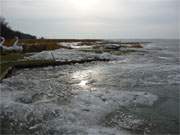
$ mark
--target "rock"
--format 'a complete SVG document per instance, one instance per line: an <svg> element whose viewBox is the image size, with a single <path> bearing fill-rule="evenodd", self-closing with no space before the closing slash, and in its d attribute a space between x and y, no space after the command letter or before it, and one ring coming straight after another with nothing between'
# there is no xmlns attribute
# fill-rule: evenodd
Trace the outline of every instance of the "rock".
<svg viewBox="0 0 180 135"><path fill-rule="evenodd" d="M118 44L104 44L104 48L107 49L119 49L121 46Z"/></svg>
<svg viewBox="0 0 180 135"><path fill-rule="evenodd" d="M130 44L124 45L121 47L130 48L143 48L143 45L139 43L134 44L136 43L132 44L134 43Z"/></svg>

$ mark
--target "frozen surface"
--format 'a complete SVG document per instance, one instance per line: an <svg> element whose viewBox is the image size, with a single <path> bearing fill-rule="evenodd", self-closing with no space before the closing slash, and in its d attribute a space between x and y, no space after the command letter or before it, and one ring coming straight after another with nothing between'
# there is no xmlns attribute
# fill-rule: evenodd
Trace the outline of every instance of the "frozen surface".
<svg viewBox="0 0 180 135"><path fill-rule="evenodd" d="M60 42L59 45L66 48L77 49L86 49L84 48L88 49L86 48L92 48L93 46L94 45L89 46L91 45L81 45L84 43L80 42L69 42L71 43L67 42ZM96 42L95 41L95 43L96 43Z"/></svg>
<svg viewBox="0 0 180 135"><path fill-rule="evenodd" d="M54 68L52 72L52 68L47 68L28 70L24 70L18 71L17 75L10 78L6 79L1 86L1 119L7 119L12 122L11 128L20 132L23 130L28 133L39 134L46 134L51 132L54 134L99 134L101 135L106 134L131 134L124 130L117 130L116 128L112 128L104 127L102 121L106 115L115 110L121 106L125 106L138 104L140 105L151 106L156 100L157 102L158 97L149 93L141 92L125 92L117 90L105 89L97 88L89 86L83 85L79 85L79 80L77 80L76 75L77 72L69 73L69 75L67 71L71 70L71 66L65 66L67 67ZM120 127L127 128L124 123L120 123ZM73 68L79 68L77 64L77 66Z"/></svg>
<svg viewBox="0 0 180 135"><path fill-rule="evenodd" d="M61 134L68 135L119 135L146 134L178 134L179 122L179 100L180 72L179 63L178 47L171 42L149 44L145 49L146 53L135 53L131 55L122 56L112 61L106 62L99 62L97 61L89 63L69 65L64 65L56 67L51 67L32 69L24 69L16 71L11 77L4 80L1 84L1 104L0 117L3 122L2 128L8 133L13 134L48 134L57 135ZM60 60L70 60L81 56L86 58L92 55L98 55L89 53L86 54L78 51L64 49L53 51L54 57ZM170 59L162 59L158 57L166 57ZM163 49L158 51L157 47ZM113 55L107 54L109 58ZM37 54L32 57L39 55Z"/></svg>
<svg viewBox="0 0 180 135"><path fill-rule="evenodd" d="M32 56L28 57L28 59L37 60L49 60L64 61L62 62L67 61L73 61L90 60L95 60L93 61L100 60L112 60L121 59L121 57L116 56L108 54L108 53L99 54L91 53L84 52L76 50L62 49L57 49L59 50L51 51L44 51L36 54Z"/></svg>

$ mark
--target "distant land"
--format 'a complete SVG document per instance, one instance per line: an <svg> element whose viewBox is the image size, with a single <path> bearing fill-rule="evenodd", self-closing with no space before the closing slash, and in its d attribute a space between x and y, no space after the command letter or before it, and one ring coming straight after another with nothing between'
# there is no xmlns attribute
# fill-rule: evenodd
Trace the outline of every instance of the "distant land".
<svg viewBox="0 0 180 135"><path fill-rule="evenodd" d="M7 39L11 39L17 36L21 39L36 39L36 36L28 34L18 31L12 29L8 24L4 18L0 17L0 35Z"/></svg>

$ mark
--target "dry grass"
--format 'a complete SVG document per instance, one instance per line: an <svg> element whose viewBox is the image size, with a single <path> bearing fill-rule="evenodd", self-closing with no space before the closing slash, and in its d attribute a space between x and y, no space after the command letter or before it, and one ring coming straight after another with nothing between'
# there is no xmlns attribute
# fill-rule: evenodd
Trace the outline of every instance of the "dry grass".
<svg viewBox="0 0 180 135"><path fill-rule="evenodd" d="M10 53L8 54L1 54L0 57L0 75L4 73L2 72L4 72L15 63L20 59L23 59L24 58L24 54L20 53Z"/></svg>
<svg viewBox="0 0 180 135"><path fill-rule="evenodd" d="M23 46L24 53L25 52L39 52L45 50L52 50L60 48L61 47L57 44L58 42L58 40L54 40L42 39L25 39L27 40L23 39L25 40L20 40L18 44L19 45ZM15 40L13 39L6 39L5 43L3 44L6 46L12 46Z"/></svg>
<svg viewBox="0 0 180 135"><path fill-rule="evenodd" d="M92 44L97 41L101 41L100 40L86 39L21 39L18 44L22 46L23 46L23 47L24 52L39 52L45 50L52 50L61 48L61 46L57 44L59 43L62 42L84 42L81 44L88 44L88 45ZM3 43L7 46L12 46L12 44L13 44L15 40L13 39L6 39L5 43Z"/></svg>
<svg viewBox="0 0 180 135"><path fill-rule="evenodd" d="M56 40L40 39L37 40L20 40L20 42L19 42L23 47L24 52L39 52L45 50L52 50L61 48L57 43L59 42Z"/></svg>
<svg viewBox="0 0 180 135"><path fill-rule="evenodd" d="M126 45L122 44L121 47L128 48L143 48L143 45L139 43L131 44L133 43L129 44L124 44Z"/></svg>

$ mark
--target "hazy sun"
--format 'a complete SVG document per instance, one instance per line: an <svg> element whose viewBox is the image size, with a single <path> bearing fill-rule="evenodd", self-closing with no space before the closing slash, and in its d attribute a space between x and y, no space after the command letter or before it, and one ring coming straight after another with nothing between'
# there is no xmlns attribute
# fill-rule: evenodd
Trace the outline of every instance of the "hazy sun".
<svg viewBox="0 0 180 135"><path fill-rule="evenodd" d="M98 9L98 7L100 4L99 0L70 0L71 3L73 7L77 10L81 12L93 12L97 7Z"/></svg>

